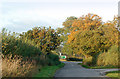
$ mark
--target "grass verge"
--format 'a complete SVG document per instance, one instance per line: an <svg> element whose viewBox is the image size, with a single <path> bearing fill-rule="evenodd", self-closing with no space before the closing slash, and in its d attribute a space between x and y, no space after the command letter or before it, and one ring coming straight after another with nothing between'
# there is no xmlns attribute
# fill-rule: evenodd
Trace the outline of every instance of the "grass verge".
<svg viewBox="0 0 120 79"><path fill-rule="evenodd" d="M113 79L116 78L120 79L120 71L109 71L111 72L106 72L106 76L113 78Z"/></svg>
<svg viewBox="0 0 120 79"><path fill-rule="evenodd" d="M85 68L92 69L114 69L119 67L109 66L90 66L84 65L81 63L77 63L80 65Z"/></svg>
<svg viewBox="0 0 120 79"><path fill-rule="evenodd" d="M46 66L41 69L40 72L33 76L34 77L53 77L56 71L57 70L63 67L64 65L64 63L62 63L56 66Z"/></svg>

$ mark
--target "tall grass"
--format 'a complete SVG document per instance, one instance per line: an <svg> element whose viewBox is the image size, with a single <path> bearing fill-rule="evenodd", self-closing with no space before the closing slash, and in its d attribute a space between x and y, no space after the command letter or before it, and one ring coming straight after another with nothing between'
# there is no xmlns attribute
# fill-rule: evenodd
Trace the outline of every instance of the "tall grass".
<svg viewBox="0 0 120 79"><path fill-rule="evenodd" d="M12 54L10 54L6 56L3 55L2 58L3 56L2 63L2 76L5 77L28 77L29 75L29 77L33 75L33 72L34 74L36 70L37 72L37 66L33 63L35 62L23 61L23 60L21 56L14 55L14 58Z"/></svg>
<svg viewBox="0 0 120 79"><path fill-rule="evenodd" d="M118 50L118 47L116 46L112 46L108 51L108 52L101 53L98 57L97 61L97 65L102 66L114 66L118 67L119 65L119 56L118 56L120 53Z"/></svg>

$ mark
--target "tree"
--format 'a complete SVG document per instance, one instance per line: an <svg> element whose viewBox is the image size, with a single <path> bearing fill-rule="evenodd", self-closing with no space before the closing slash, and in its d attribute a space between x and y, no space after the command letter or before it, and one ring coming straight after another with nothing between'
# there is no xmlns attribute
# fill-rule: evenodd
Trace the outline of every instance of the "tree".
<svg viewBox="0 0 120 79"><path fill-rule="evenodd" d="M101 18L97 15L93 14L89 14L85 16L83 16L74 21L72 25L73 30L71 31L69 37L68 35L68 39L67 43L73 51L73 53L78 54L82 54L87 57L88 56L93 56L93 57L98 53L102 51L107 51L112 45L117 44L118 44L118 30L115 28L114 23L115 22L111 23L104 23L103 25Z"/></svg>
<svg viewBox="0 0 120 79"><path fill-rule="evenodd" d="M71 31L75 31L83 29L84 30L93 30L97 28L102 25L102 22L101 17L97 16L99 15L93 14L89 14L85 16L83 16L74 21L72 25L73 30Z"/></svg>
<svg viewBox="0 0 120 79"><path fill-rule="evenodd" d="M61 45L64 45L64 47L61 49L62 53L65 53L64 49L65 48L65 49L68 47L65 47L65 45L66 46L68 46L64 44L67 42L68 38L67 38L70 33L72 25L72 24L74 21L74 20L78 19L76 17L72 16L71 16L69 17L64 21L66 22L63 22L63 26L65 26L63 28L59 28L57 29L57 33L60 35Z"/></svg>
<svg viewBox="0 0 120 79"><path fill-rule="evenodd" d="M68 17L64 23L63 21L63 26L66 28L71 28L72 26L72 22L73 24L74 20L78 19L77 18L73 16L69 17Z"/></svg>
<svg viewBox="0 0 120 79"><path fill-rule="evenodd" d="M50 29L52 28L50 26L47 30L44 26L44 28L36 27L34 28L33 29L26 32L21 38L26 38L34 41L38 47L40 47L43 53L46 54L49 52L51 52L51 50L55 50L57 47L58 46L60 45L60 38L57 33L56 33L54 29Z"/></svg>

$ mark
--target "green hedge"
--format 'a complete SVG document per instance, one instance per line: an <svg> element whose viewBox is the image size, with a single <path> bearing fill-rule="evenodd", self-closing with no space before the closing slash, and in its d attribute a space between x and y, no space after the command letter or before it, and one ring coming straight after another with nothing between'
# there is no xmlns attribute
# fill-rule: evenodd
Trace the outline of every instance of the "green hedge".
<svg viewBox="0 0 120 79"><path fill-rule="evenodd" d="M67 61L83 61L83 59L73 58L66 58Z"/></svg>
<svg viewBox="0 0 120 79"><path fill-rule="evenodd" d="M59 56L52 53L48 53L50 54L47 54L48 65L51 66L52 65L56 65L60 64L59 57Z"/></svg>

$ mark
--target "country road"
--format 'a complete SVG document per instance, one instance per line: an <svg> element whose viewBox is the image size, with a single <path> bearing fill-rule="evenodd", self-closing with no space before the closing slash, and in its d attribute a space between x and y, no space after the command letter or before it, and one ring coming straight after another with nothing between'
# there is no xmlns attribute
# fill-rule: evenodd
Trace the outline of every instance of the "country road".
<svg viewBox="0 0 120 79"><path fill-rule="evenodd" d="M81 66L77 64L82 62L70 62L64 61L66 62L62 62L65 63L65 66L57 71L56 72L54 76L54 77L58 78L56 77L106 77L100 73L106 71L112 70L110 71L119 70L117 69L88 69L81 67L83 66Z"/></svg>

